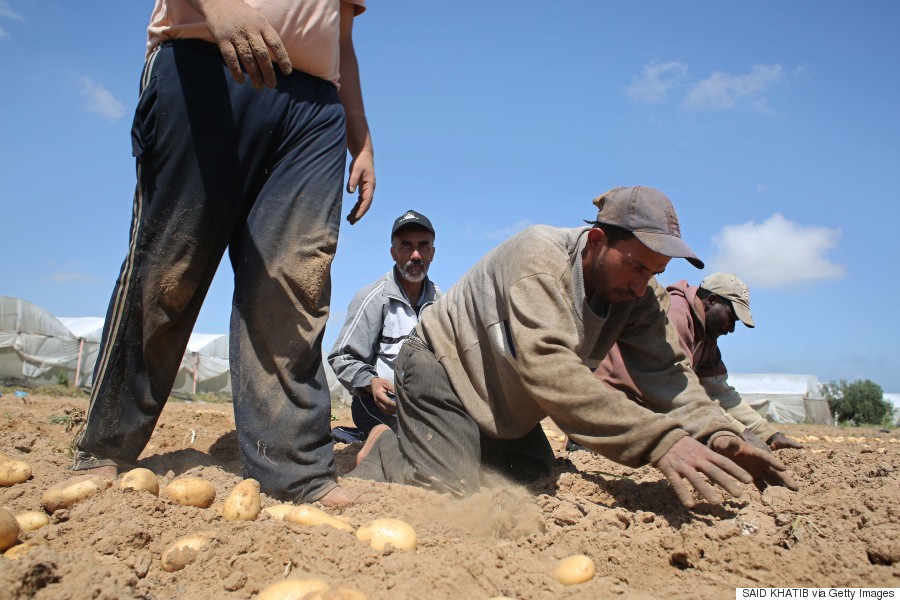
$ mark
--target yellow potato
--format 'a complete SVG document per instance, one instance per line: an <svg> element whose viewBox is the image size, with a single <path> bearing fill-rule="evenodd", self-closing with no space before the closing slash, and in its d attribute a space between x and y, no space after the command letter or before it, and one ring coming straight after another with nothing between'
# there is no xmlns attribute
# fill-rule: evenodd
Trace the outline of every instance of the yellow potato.
<svg viewBox="0 0 900 600"><path fill-rule="evenodd" d="M130 489L149 492L155 496L159 496L159 485L157 477L153 472L145 468L136 468L124 474L121 479L120 484L120 489Z"/></svg>
<svg viewBox="0 0 900 600"><path fill-rule="evenodd" d="M96 475L82 475L57 483L46 490L42 497L41 503L43 508L50 514L57 510L68 508L78 502L96 494L112 485L111 479Z"/></svg>
<svg viewBox="0 0 900 600"><path fill-rule="evenodd" d="M263 589L256 598L259 600L300 600L315 592L324 591L330 589L329 584L323 580L319 579L287 579L272 584Z"/></svg>
<svg viewBox="0 0 900 600"><path fill-rule="evenodd" d="M0 552L4 551L16 544L20 530L20 526L14 516L5 509L0 508Z"/></svg>
<svg viewBox="0 0 900 600"><path fill-rule="evenodd" d="M222 515L228 520L245 520L250 521L256 519L260 512L261 508L259 485L258 481L251 479L245 479L236 486L226 500L222 509Z"/></svg>
<svg viewBox="0 0 900 600"><path fill-rule="evenodd" d="M596 572L593 560L584 555L579 554L571 556L561 560L555 567L553 574L557 581L564 585L573 585L585 582L593 578Z"/></svg>
<svg viewBox="0 0 900 600"><path fill-rule="evenodd" d="M39 545L28 542L24 542L13 546L4 552L3 555L6 559L17 560L22 557Z"/></svg>
<svg viewBox="0 0 900 600"><path fill-rule="evenodd" d="M8 487L26 481L32 477L32 469L28 463L10 458L4 455L0 455L0 486Z"/></svg>
<svg viewBox="0 0 900 600"><path fill-rule="evenodd" d="M391 544L394 548L404 550L415 550L417 543L416 531L407 523L398 519L390 518L378 518L359 528L356 534L358 539L369 544L372 548L381 551L387 544Z"/></svg>
<svg viewBox="0 0 900 600"><path fill-rule="evenodd" d="M352 532L354 528L346 522L336 518L323 511L312 506L304 504L295 507L283 518L288 522L301 525L313 526L320 525L327 525L339 529Z"/></svg>
<svg viewBox="0 0 900 600"><path fill-rule="evenodd" d="M284 520L286 516L289 512L295 508L295 505L289 504L281 504L276 506L268 507L261 510L267 513L274 518L278 520Z"/></svg>
<svg viewBox="0 0 900 600"><path fill-rule="evenodd" d="M305 600L367 600L367 596L358 591L347 588L339 588L313 592L301 597Z"/></svg>
<svg viewBox="0 0 900 600"><path fill-rule="evenodd" d="M212 533L199 533L186 536L178 539L171 543L164 551L161 557L161 563L164 570L168 572L174 572L182 569L196 560L200 550L208 544L213 538Z"/></svg>
<svg viewBox="0 0 900 600"><path fill-rule="evenodd" d="M39 511L25 511L14 516L23 531L33 531L49 524L49 518L46 513Z"/></svg>
<svg viewBox="0 0 900 600"><path fill-rule="evenodd" d="M166 488L166 492L171 499L180 504L202 508L208 508L213 504L216 494L216 489L211 483L199 477L183 477L172 482Z"/></svg>

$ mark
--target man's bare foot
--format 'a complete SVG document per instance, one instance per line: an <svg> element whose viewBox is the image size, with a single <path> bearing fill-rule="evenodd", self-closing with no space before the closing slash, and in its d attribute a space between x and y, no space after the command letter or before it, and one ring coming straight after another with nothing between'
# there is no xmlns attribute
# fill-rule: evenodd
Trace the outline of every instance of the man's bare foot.
<svg viewBox="0 0 900 600"><path fill-rule="evenodd" d="M333 488L324 496L316 501L326 507L344 507L359 501L360 497L364 494L360 492L344 486L338 485Z"/></svg>
<svg viewBox="0 0 900 600"><path fill-rule="evenodd" d="M375 444L378 438L384 433L391 429L387 425L379 424L372 429L369 434L364 445L356 455L354 464L357 468L363 460L368 456Z"/></svg>
<svg viewBox="0 0 900 600"><path fill-rule="evenodd" d="M118 468L114 465L107 465L88 469L80 470L76 472L79 475L95 475L114 480L118 477Z"/></svg>

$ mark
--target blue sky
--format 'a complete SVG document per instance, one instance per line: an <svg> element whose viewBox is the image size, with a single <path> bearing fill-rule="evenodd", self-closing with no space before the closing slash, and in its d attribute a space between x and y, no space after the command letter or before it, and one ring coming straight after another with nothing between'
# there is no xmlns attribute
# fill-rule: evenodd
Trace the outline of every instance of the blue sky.
<svg viewBox="0 0 900 600"><path fill-rule="evenodd" d="M684 237L708 264L702 273L677 260L659 280L668 284L684 277L695 283L714 270L734 271L749 284L756 330L740 329L720 343L731 372L813 373L821 380L870 378L889 392L900 391L900 326L897 319L900 196L900 5L892 2L610 2L597 0L420 2L371 0L369 10L356 21L354 35L376 155L378 185L373 209L357 226L344 225L334 266L333 316L326 333L326 347L332 345L354 291L389 270L389 224L409 207L429 215L438 230L432 278L446 289L491 247L531 223L574 227L595 214L590 199L616 185L650 185L664 190L677 205ZM21 297L65 317L103 315L127 245L134 180L129 134L152 2L0 0L0 199L2 211L0 294ZM218 273L195 330L204 333L227 332L232 284L227 264Z"/></svg>

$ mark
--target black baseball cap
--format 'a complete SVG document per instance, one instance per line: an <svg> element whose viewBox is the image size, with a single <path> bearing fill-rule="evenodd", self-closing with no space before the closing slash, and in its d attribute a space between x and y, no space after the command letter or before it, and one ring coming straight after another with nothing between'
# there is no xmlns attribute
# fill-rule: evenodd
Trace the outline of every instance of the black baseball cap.
<svg viewBox="0 0 900 600"><path fill-rule="evenodd" d="M408 210L394 221L391 233L392 238L398 230L410 225L416 225L425 228L433 234L435 234L435 231L429 219L417 211L412 210Z"/></svg>

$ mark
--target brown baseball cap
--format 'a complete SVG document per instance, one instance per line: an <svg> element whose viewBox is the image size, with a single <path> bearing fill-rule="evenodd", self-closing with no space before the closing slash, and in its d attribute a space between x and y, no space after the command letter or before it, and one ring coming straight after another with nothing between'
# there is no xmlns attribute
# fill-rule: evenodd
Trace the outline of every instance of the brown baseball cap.
<svg viewBox="0 0 900 600"><path fill-rule="evenodd" d="M595 198L592 202L598 207L597 222L616 226L632 232L644 245L655 252L669 257L684 258L698 269L702 269L704 264L681 238L678 218L671 201L660 191L654 188L639 186L633 187L617 187Z"/></svg>
<svg viewBox="0 0 900 600"><path fill-rule="evenodd" d="M750 297L749 289L743 281L733 274L718 272L706 277L700 282L699 287L730 301L738 319L750 328L754 328L755 324L751 314L749 305Z"/></svg>

